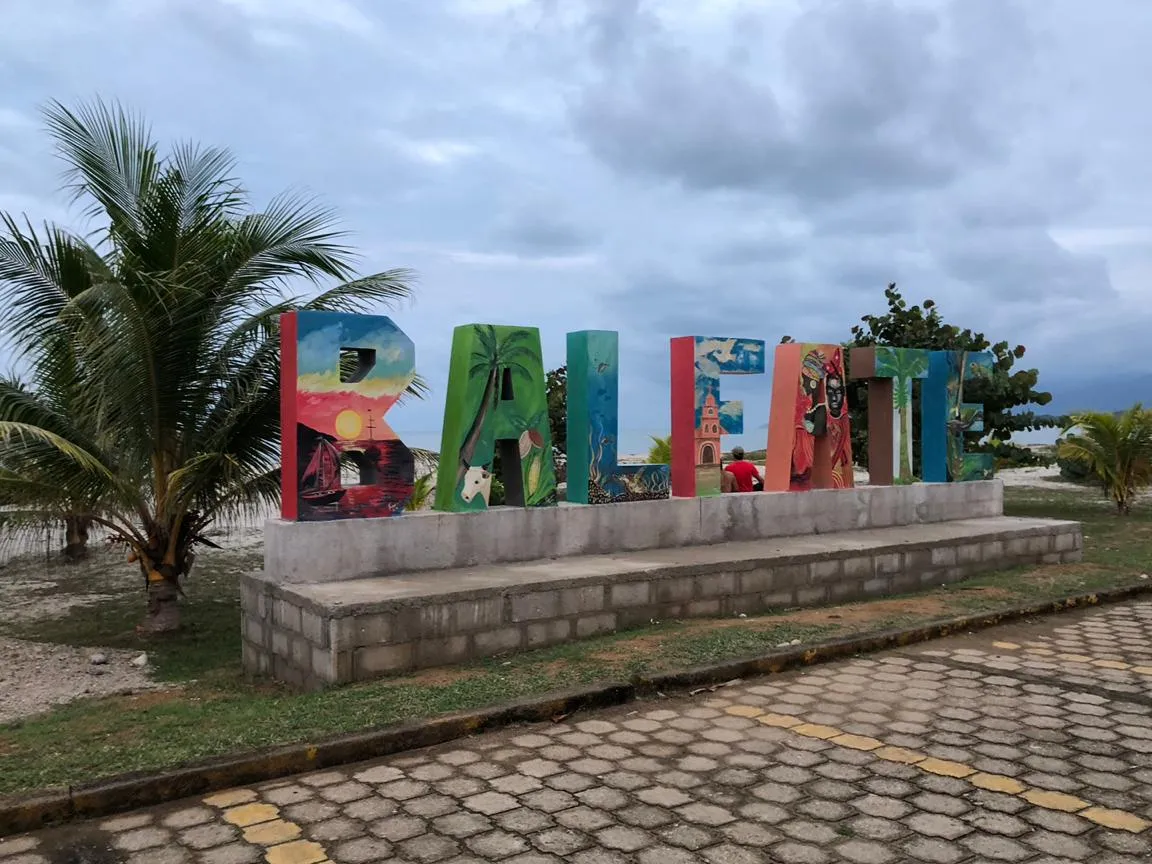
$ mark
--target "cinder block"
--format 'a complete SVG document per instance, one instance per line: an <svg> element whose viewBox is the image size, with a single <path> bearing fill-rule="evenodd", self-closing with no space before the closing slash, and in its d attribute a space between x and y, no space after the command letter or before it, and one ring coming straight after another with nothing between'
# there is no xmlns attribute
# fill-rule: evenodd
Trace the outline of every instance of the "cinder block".
<svg viewBox="0 0 1152 864"><path fill-rule="evenodd" d="M1062 553L1047 553L1041 556L1040 563L1047 565L1056 565L1062 563Z"/></svg>
<svg viewBox="0 0 1152 864"><path fill-rule="evenodd" d="M301 610L301 632L312 644L321 647L328 647L328 629L326 620L315 613L308 610Z"/></svg>
<svg viewBox="0 0 1152 864"><path fill-rule="evenodd" d="M876 596L890 593L890 581L888 577L878 577L864 582L863 587L863 593L869 596Z"/></svg>
<svg viewBox="0 0 1152 864"><path fill-rule="evenodd" d="M366 614L335 619L330 627L332 641L331 646L343 650L389 643L395 641L394 626L394 613Z"/></svg>
<svg viewBox="0 0 1152 864"><path fill-rule="evenodd" d="M650 582L630 582L632 583L616 584L610 586L609 604L608 608L612 610L621 608L650 605Z"/></svg>
<svg viewBox="0 0 1152 864"><path fill-rule="evenodd" d="M462 601L453 604L454 626L456 632L468 632L478 630L488 630L500 627L504 622L505 601L501 595L496 597Z"/></svg>
<svg viewBox="0 0 1152 864"><path fill-rule="evenodd" d="M560 593L560 614L564 616L578 615L591 612L598 612L604 609L605 599L605 586L598 585L587 587L564 589Z"/></svg>
<svg viewBox="0 0 1152 864"><path fill-rule="evenodd" d="M1054 541L1054 551L1059 552L1063 552L1078 548L1077 535L1067 532L1056 535Z"/></svg>
<svg viewBox="0 0 1152 864"><path fill-rule="evenodd" d="M682 603L691 600L694 594L696 579L692 577L678 577L658 580L651 583L652 598L655 603L662 604Z"/></svg>
<svg viewBox="0 0 1152 864"><path fill-rule="evenodd" d="M1016 558L1025 558L1032 554L1033 550L1029 538L1023 537L1018 537L1007 540L1006 547L1006 552L1009 557Z"/></svg>
<svg viewBox="0 0 1152 864"><path fill-rule="evenodd" d="M734 593L736 589L736 576L732 573L719 573L697 577L697 596L702 598L725 597Z"/></svg>
<svg viewBox="0 0 1152 864"><path fill-rule="evenodd" d="M795 601L797 606L803 607L820 604L827 601L829 595L827 586L805 586L797 589L795 593Z"/></svg>
<svg viewBox="0 0 1152 864"><path fill-rule="evenodd" d="M526 644L527 648L540 647L557 643L570 639L572 627L570 621L561 619L549 621L532 623L525 628Z"/></svg>
<svg viewBox="0 0 1152 864"><path fill-rule="evenodd" d="M476 632L472 637L476 653L481 656L486 656L505 652L521 648L524 633L520 627L505 627L496 630Z"/></svg>
<svg viewBox="0 0 1152 864"><path fill-rule="evenodd" d="M844 576L849 579L859 579L871 577L875 571L875 564L872 556L858 556L842 560Z"/></svg>
<svg viewBox="0 0 1152 864"><path fill-rule="evenodd" d="M889 575L898 573L902 571L902 556L899 552L881 554L874 557L874 567L876 575Z"/></svg>
<svg viewBox="0 0 1152 864"><path fill-rule="evenodd" d="M788 590L768 593L761 596L761 601L762 607L765 611L776 609L790 608L796 605L796 599L794 591Z"/></svg>
<svg viewBox="0 0 1152 864"><path fill-rule="evenodd" d="M267 647L267 635L264 624L260 621L250 616L244 616L244 635L247 640L256 645Z"/></svg>
<svg viewBox="0 0 1152 864"><path fill-rule="evenodd" d="M313 647L311 668L314 676L326 683L337 683L332 653L330 649L325 648Z"/></svg>
<svg viewBox="0 0 1152 864"><path fill-rule="evenodd" d="M412 642L396 645L379 645L359 648L354 652L352 668L354 680L361 680L392 672L412 668L414 653Z"/></svg>
<svg viewBox="0 0 1152 864"><path fill-rule="evenodd" d="M904 560L904 569L914 572L922 571L931 569L933 565L932 549L915 549L903 552Z"/></svg>
<svg viewBox="0 0 1152 864"><path fill-rule="evenodd" d="M719 599L709 599L707 600L698 600L687 604L684 613L686 617L718 617L721 612L721 603Z"/></svg>
<svg viewBox="0 0 1152 864"><path fill-rule="evenodd" d="M415 665L419 668L443 665L457 662L466 658L468 653L468 637L464 634L445 638L422 639L415 643Z"/></svg>
<svg viewBox="0 0 1152 864"><path fill-rule="evenodd" d="M817 585L841 580L843 576L843 561L836 559L835 560L817 561L809 564L810 583Z"/></svg>
<svg viewBox="0 0 1152 864"><path fill-rule="evenodd" d="M936 567L948 567L955 566L957 562L957 555L955 547L949 546L935 547L931 551L931 566Z"/></svg>
<svg viewBox="0 0 1152 864"><path fill-rule="evenodd" d="M293 665L309 674L311 673L312 663L312 644L305 638L301 636L294 636L291 641L291 657Z"/></svg>
<svg viewBox="0 0 1152 864"><path fill-rule="evenodd" d="M301 624L301 612L300 608L286 600L282 598L274 601L273 610L273 620L276 625L294 633L300 633L302 629Z"/></svg>
<svg viewBox="0 0 1152 864"><path fill-rule="evenodd" d="M1047 535L1039 535L1028 538L1028 545L1029 553L1033 555L1042 555L1047 553L1052 550L1055 537L1049 534Z"/></svg>
<svg viewBox="0 0 1152 864"><path fill-rule="evenodd" d="M272 633L271 646L273 654L282 658L289 659L291 655L291 635L283 630L273 628Z"/></svg>
<svg viewBox="0 0 1152 864"><path fill-rule="evenodd" d="M776 570L770 567L760 567L756 569L744 572L739 575L739 593L744 594L761 594L772 591L776 586Z"/></svg>
<svg viewBox="0 0 1152 864"><path fill-rule="evenodd" d="M981 562L981 548L979 544L965 544L955 548L957 563L961 565L972 565Z"/></svg>
<svg viewBox="0 0 1152 864"><path fill-rule="evenodd" d="M582 638L602 633L611 632L617 630L617 616L613 613L603 613L596 615L589 615L579 618L576 622L576 637Z"/></svg>
<svg viewBox="0 0 1152 864"><path fill-rule="evenodd" d="M557 617L559 613L559 596L557 591L545 591L528 593L511 597L512 622L530 621Z"/></svg>
<svg viewBox="0 0 1152 864"><path fill-rule="evenodd" d="M994 541L984 542L980 544L980 550L981 560L986 563L998 564L1004 561L1007 556L1004 541Z"/></svg>
<svg viewBox="0 0 1152 864"><path fill-rule="evenodd" d="M862 583L856 580L835 583L829 586L829 597L831 601L840 601L852 599L862 596L863 592Z"/></svg>

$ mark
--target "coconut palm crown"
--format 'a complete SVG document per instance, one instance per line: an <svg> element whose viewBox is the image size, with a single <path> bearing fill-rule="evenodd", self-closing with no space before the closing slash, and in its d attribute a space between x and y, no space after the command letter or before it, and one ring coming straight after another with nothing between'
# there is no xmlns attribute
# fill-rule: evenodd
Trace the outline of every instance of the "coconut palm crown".
<svg viewBox="0 0 1152 864"><path fill-rule="evenodd" d="M121 107L97 102L71 109L54 102L45 111L48 131L65 166L68 187L97 232L84 238L50 225L39 231L9 215L0 216L0 328L22 372L0 380L0 527L9 532L76 516L103 528L110 540L123 543L142 572L148 591L147 630L168 630L179 625L177 597L206 528L216 520L273 504L279 499L279 313L293 309L357 312L410 295L411 272L397 269L355 279L355 257L331 212L298 195L281 195L257 212L233 175L234 159L224 150L181 143L162 155L147 125ZM304 288L314 297L306 299L292 292Z"/></svg>

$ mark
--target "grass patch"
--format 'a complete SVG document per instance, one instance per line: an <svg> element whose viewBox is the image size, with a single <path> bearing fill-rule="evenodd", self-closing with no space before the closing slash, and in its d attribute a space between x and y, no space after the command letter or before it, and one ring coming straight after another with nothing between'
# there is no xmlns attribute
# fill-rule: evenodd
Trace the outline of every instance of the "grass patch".
<svg viewBox="0 0 1152 864"><path fill-rule="evenodd" d="M1119 520L1107 503L1079 493L1010 488L1006 507L1008 514L1074 519L1085 524L1085 561L1079 564L1012 569L924 593L835 607L799 610L754 618L673 622L471 664L347 687L319 694L295 694L271 685L254 688L242 682L239 666L237 575L260 560L250 552L205 554L190 592L185 631L173 637L144 639L134 633L143 611L143 595L132 591L53 618L5 626L6 635L72 644L148 651L159 678L181 685L169 691L79 702L0 729L0 795L77 783L128 771L154 770L219 755L400 723L459 710L473 709L558 690L761 654L793 641L808 644L839 637L921 625L934 620L1137 583L1152 557L1152 508L1146 504Z"/></svg>

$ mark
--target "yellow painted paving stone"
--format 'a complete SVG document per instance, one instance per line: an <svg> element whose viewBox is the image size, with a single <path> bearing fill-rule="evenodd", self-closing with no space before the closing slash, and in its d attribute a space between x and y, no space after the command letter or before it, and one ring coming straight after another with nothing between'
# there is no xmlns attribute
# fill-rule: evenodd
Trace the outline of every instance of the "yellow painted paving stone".
<svg viewBox="0 0 1152 864"><path fill-rule="evenodd" d="M1090 656L1078 654L1062 653L1057 655L1058 658L1071 662L1084 663L1091 663L1093 659Z"/></svg>
<svg viewBox="0 0 1152 864"><path fill-rule="evenodd" d="M1022 798L1039 807L1047 809L1074 813L1083 810L1089 806L1087 802L1073 796L1063 793L1039 789L1030 789L1021 794Z"/></svg>
<svg viewBox="0 0 1152 864"><path fill-rule="evenodd" d="M913 765L922 762L928 758L925 754L903 748L890 746L884 746L877 750L873 751L876 756L886 761L890 761L905 764Z"/></svg>
<svg viewBox="0 0 1152 864"><path fill-rule="evenodd" d="M1135 666L1129 671L1131 671L1137 674L1146 675L1152 675L1152 666Z"/></svg>
<svg viewBox="0 0 1152 864"><path fill-rule="evenodd" d="M265 852L265 859L268 864L319 864L327 860L327 854L321 845L312 841L300 840L273 847Z"/></svg>
<svg viewBox="0 0 1152 864"><path fill-rule="evenodd" d="M1014 795L1019 795L1024 792L1027 787L1019 781L1007 776L980 772L966 779L970 783L985 790Z"/></svg>
<svg viewBox="0 0 1152 864"><path fill-rule="evenodd" d="M762 709L754 706L740 705L733 705L726 708L726 713L739 717L752 718L756 718L765 712Z"/></svg>
<svg viewBox="0 0 1152 864"><path fill-rule="evenodd" d="M1118 670L1127 670L1131 668L1129 664L1120 661L1104 660L1093 660L1092 665L1102 668Z"/></svg>
<svg viewBox="0 0 1152 864"><path fill-rule="evenodd" d="M966 778L976 773L975 769L962 763L934 758L928 758L916 764L920 769L934 774L956 778Z"/></svg>
<svg viewBox="0 0 1152 864"><path fill-rule="evenodd" d="M1122 811L1099 807L1092 807L1079 813L1079 815L1107 828L1126 831L1133 833L1140 833L1147 829L1152 823L1136 815Z"/></svg>
<svg viewBox="0 0 1152 864"><path fill-rule="evenodd" d="M993 645L994 647L1006 650L1018 650L1021 646L1015 643L1009 642L994 642Z"/></svg>
<svg viewBox="0 0 1152 864"><path fill-rule="evenodd" d="M255 800L257 796L255 791L248 789L235 789L213 795L202 799L204 803L210 806L224 809Z"/></svg>
<svg viewBox="0 0 1152 864"><path fill-rule="evenodd" d="M816 724L805 723L791 728L791 731L798 734L823 740L827 740L839 736L843 734L842 730L827 726Z"/></svg>
<svg viewBox="0 0 1152 864"><path fill-rule="evenodd" d="M272 821L260 823L244 829L244 840L249 843L262 846L271 846L297 839L301 833L301 828L296 824L280 819Z"/></svg>
<svg viewBox="0 0 1152 864"><path fill-rule="evenodd" d="M276 806L262 803L250 803L226 810L223 816L225 821L242 828L264 822L270 821L279 817L279 811Z"/></svg>
<svg viewBox="0 0 1152 864"><path fill-rule="evenodd" d="M846 733L831 739L832 743L852 749L864 751L870 751L875 750L883 746L883 742L871 737L851 734Z"/></svg>
<svg viewBox="0 0 1152 864"><path fill-rule="evenodd" d="M791 728L802 724L802 719L793 716L770 713L755 718L762 724L781 728Z"/></svg>

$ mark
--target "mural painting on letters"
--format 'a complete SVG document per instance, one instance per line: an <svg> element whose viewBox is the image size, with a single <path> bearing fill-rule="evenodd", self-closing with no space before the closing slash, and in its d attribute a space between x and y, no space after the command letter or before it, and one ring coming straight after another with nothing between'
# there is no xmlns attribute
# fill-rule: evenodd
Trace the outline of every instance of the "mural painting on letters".
<svg viewBox="0 0 1152 864"><path fill-rule="evenodd" d="M307 521L391 516L401 512L413 492L414 456L387 423L385 416L412 382L415 374L415 349L412 341L387 317L324 312L302 311L281 315L281 359L282 517Z"/></svg>
<svg viewBox="0 0 1152 864"><path fill-rule="evenodd" d="M494 473L495 454L499 452L500 474L508 506L543 506L556 504L556 483L546 397L546 383L539 332L537 328L472 324L454 329L434 508L442 511L459 512L487 510Z"/></svg>
<svg viewBox="0 0 1152 864"><path fill-rule="evenodd" d="M921 399L922 427L922 473L924 482L958 482L989 479L994 475L994 460L991 454L963 452L964 433L982 432L984 428L984 405L964 402L964 382L990 376L994 367L994 356L989 352L931 351L928 374L923 386Z"/></svg>
<svg viewBox="0 0 1152 864"><path fill-rule="evenodd" d="M668 498L670 490L669 465L618 465L619 384L618 335L615 331L579 331L567 333L567 435L568 501L573 503L596 504Z"/></svg>
<svg viewBox="0 0 1152 864"><path fill-rule="evenodd" d="M913 381L928 376L930 352L924 349L898 348L876 346L850 349L850 373L852 378L868 380L868 449L869 483L873 485L909 484L915 482L913 467Z"/></svg>
<svg viewBox="0 0 1152 864"><path fill-rule="evenodd" d="M765 477L765 491L805 491L815 488L851 488L854 484L849 416L846 398L846 383L842 348L838 345L787 343L776 347Z"/></svg>
<svg viewBox="0 0 1152 864"><path fill-rule="evenodd" d="M720 376L731 374L763 374L765 370L765 341L737 338L678 337L671 340L672 494L678 497L709 496L721 494L721 435L743 433L743 402L720 400Z"/></svg>

